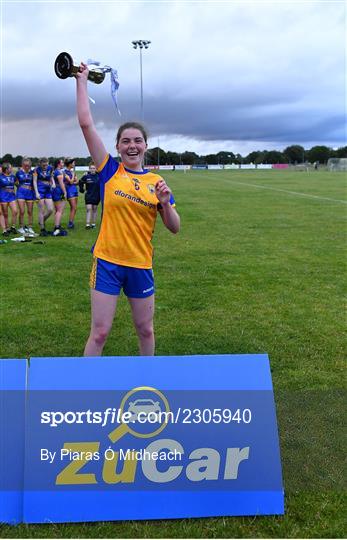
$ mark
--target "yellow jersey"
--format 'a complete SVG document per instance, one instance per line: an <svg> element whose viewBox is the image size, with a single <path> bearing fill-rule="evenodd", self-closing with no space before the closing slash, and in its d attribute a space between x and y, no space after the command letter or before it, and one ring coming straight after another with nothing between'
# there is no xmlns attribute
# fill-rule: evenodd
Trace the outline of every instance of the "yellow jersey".
<svg viewBox="0 0 347 540"><path fill-rule="evenodd" d="M153 247L151 243L158 211L160 204L155 192L155 184L163 178L147 170L140 172L128 170L122 163L118 163L113 157L107 155L98 169L100 181L100 193L102 205L102 219L99 234L93 250L94 256L112 263L137 268L148 269L152 268ZM175 207L175 200L171 195L170 204Z"/></svg>

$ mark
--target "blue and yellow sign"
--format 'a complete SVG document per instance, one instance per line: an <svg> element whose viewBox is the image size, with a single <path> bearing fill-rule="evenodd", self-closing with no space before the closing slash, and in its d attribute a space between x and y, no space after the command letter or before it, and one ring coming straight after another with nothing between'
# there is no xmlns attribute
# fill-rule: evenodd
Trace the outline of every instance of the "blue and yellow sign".
<svg viewBox="0 0 347 540"><path fill-rule="evenodd" d="M17 519L26 523L149 519L234 515L283 514L284 500L276 418L269 363L266 355L218 355L212 356L80 358L35 358L30 361L26 409L22 515ZM15 490L8 478L7 492Z"/></svg>

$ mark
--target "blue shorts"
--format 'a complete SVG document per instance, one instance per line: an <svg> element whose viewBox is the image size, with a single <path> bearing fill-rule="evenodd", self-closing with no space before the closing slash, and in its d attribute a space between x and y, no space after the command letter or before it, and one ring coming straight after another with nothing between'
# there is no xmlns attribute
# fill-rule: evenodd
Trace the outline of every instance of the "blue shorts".
<svg viewBox="0 0 347 540"><path fill-rule="evenodd" d="M154 279L152 269L140 269L116 264L94 257L92 269L90 276L90 288L106 294L115 295L119 295L122 288L126 296L132 298L145 298L154 294Z"/></svg>
<svg viewBox="0 0 347 540"><path fill-rule="evenodd" d="M47 183L38 181L37 184L37 188L40 195L40 199L52 199L52 196L51 185L48 181Z"/></svg>
<svg viewBox="0 0 347 540"><path fill-rule="evenodd" d="M60 202L60 201L64 200L64 195L62 189L61 190L60 186L55 186L57 187L52 190L52 198L54 202Z"/></svg>
<svg viewBox="0 0 347 540"><path fill-rule="evenodd" d="M76 185L66 185L67 197L67 199L76 198L79 196L78 190Z"/></svg>
<svg viewBox="0 0 347 540"><path fill-rule="evenodd" d="M16 193L18 201L19 200L32 201L36 200L36 197L34 192L33 189L29 188L25 188L21 186L19 186Z"/></svg>
<svg viewBox="0 0 347 540"><path fill-rule="evenodd" d="M15 201L16 201L16 193L15 195L14 191L9 191L0 189L0 203L9 203Z"/></svg>

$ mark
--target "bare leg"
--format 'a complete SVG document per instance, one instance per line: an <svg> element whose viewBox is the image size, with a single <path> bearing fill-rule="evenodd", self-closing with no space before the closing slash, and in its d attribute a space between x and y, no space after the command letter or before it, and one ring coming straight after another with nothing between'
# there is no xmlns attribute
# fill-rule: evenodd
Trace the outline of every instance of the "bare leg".
<svg viewBox="0 0 347 540"><path fill-rule="evenodd" d="M22 228L24 227L24 223L25 205L25 200L18 200L19 212L19 224L20 228Z"/></svg>
<svg viewBox="0 0 347 540"><path fill-rule="evenodd" d="M92 223L94 224L96 223L97 215L98 206L96 205L92 205Z"/></svg>
<svg viewBox="0 0 347 540"><path fill-rule="evenodd" d="M71 198L73 199L69 199L70 211L69 218L69 222L74 222L75 216L76 215L78 199L76 198Z"/></svg>
<svg viewBox="0 0 347 540"><path fill-rule="evenodd" d="M91 307L92 317L90 334L84 350L84 356L100 356L111 328L115 314L118 296L114 295L110 295L91 289Z"/></svg>
<svg viewBox="0 0 347 540"><path fill-rule="evenodd" d="M9 204L11 211L11 219L12 223L11 223L13 227L16 227L17 225L18 210L17 201L13 201L9 203Z"/></svg>
<svg viewBox="0 0 347 540"><path fill-rule="evenodd" d="M26 201L27 212L28 216L28 226L31 227L33 226L33 201Z"/></svg>
<svg viewBox="0 0 347 540"><path fill-rule="evenodd" d="M1 203L2 210L3 214L3 218L5 227L5 230L8 229L8 204L10 203Z"/></svg>
<svg viewBox="0 0 347 540"><path fill-rule="evenodd" d="M90 225L91 221L92 205L88 204L86 206L86 225Z"/></svg>
<svg viewBox="0 0 347 540"><path fill-rule="evenodd" d="M131 307L133 320L139 340L139 349L140 355L147 356L154 356L155 342L153 325L154 309L154 295L150 296L145 298L128 298Z"/></svg>
<svg viewBox="0 0 347 540"><path fill-rule="evenodd" d="M45 199L45 210L43 218L44 222L45 223L48 218L52 215L54 208L53 202L52 199Z"/></svg>
<svg viewBox="0 0 347 540"><path fill-rule="evenodd" d="M2 228L3 232L7 229L6 228L5 220L2 208L2 206L0 203L0 227Z"/></svg>
<svg viewBox="0 0 347 540"><path fill-rule="evenodd" d="M39 209L38 212L38 218L40 229L43 229L44 227L44 219L45 207L45 203L44 199L39 199L38 202Z"/></svg>
<svg viewBox="0 0 347 540"><path fill-rule="evenodd" d="M66 202L64 201L60 201L62 202L57 202L55 206L55 216L54 221L55 227L59 227L61 223L62 217L64 210Z"/></svg>

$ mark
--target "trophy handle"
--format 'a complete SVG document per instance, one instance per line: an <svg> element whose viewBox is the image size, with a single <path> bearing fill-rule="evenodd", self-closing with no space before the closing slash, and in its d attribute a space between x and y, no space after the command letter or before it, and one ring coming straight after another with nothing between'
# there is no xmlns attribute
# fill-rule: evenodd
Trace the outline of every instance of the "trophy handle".
<svg viewBox="0 0 347 540"><path fill-rule="evenodd" d="M79 66L74 65L73 60L70 54L66 52L61 52L57 57L54 64L54 68L56 76L61 79L65 79L72 76L78 72ZM99 84L103 82L105 78L105 74L101 68L95 68L90 70L88 76L88 80L96 84Z"/></svg>

